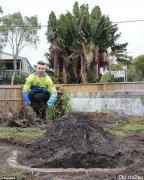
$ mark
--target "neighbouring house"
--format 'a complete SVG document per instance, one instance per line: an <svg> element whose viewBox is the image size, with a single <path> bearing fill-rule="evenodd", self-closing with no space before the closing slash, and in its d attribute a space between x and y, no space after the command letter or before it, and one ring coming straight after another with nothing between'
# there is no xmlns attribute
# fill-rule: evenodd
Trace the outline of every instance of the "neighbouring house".
<svg viewBox="0 0 144 180"><path fill-rule="evenodd" d="M4 66L5 66L5 68L3 72L0 72L0 80L1 80L6 77L11 75L12 74L14 70L13 59L13 55L9 53L4 52L0 52L0 61L2 61ZM20 56L18 56L17 61L17 70L18 74L23 73L29 74L31 73L33 69L31 65L27 59L27 58Z"/></svg>

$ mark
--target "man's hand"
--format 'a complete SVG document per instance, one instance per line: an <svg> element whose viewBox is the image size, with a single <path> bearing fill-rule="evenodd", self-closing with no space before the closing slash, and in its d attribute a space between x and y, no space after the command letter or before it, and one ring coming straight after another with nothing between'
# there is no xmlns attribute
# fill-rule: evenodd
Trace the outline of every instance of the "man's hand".
<svg viewBox="0 0 144 180"><path fill-rule="evenodd" d="M31 102L28 95L28 92L24 91L22 91L22 95L24 99L27 103L29 106L31 103Z"/></svg>
<svg viewBox="0 0 144 180"><path fill-rule="evenodd" d="M47 103L48 106L52 106L54 102L57 98L57 92L54 92L50 97Z"/></svg>

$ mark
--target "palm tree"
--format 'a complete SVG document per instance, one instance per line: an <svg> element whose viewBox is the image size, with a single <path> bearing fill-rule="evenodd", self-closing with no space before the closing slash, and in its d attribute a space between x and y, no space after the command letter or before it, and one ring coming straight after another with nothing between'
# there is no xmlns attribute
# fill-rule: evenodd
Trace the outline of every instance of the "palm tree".
<svg viewBox="0 0 144 180"><path fill-rule="evenodd" d="M55 77L56 78L63 83L74 83L79 82L83 83L92 82L97 82L99 78L100 71L100 67L108 66L109 62L109 57L108 48L112 52L118 49L122 51L127 44L121 44L119 45L115 43L121 35L116 33L118 29L117 25L113 25L108 16L102 15L99 5L93 8L90 14L88 6L84 4L79 7L78 2L75 2L72 13L68 12L60 15L58 20L53 12L50 14L48 24L47 38L51 44L49 56L49 60L51 65L53 65Z"/></svg>

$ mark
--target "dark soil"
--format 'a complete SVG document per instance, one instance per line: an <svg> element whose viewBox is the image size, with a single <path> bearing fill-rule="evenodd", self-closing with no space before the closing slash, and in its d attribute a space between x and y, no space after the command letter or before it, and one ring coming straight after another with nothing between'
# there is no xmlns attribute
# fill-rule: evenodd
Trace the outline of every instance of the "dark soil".
<svg viewBox="0 0 144 180"><path fill-rule="evenodd" d="M124 142L111 135L109 132L105 131L102 127L97 124L98 122L93 119L88 115L83 113L71 113L71 114L64 116L49 123L47 127L47 131L44 136L36 140L35 144L31 148L30 154L20 157L20 161L26 164L31 161L32 167L36 167L45 168L43 167L52 168L111 168L122 167L130 165L134 163L135 159L133 154L139 152L135 152L129 148L127 146Z"/></svg>
<svg viewBox="0 0 144 180"><path fill-rule="evenodd" d="M37 127L41 124L37 122L36 121L36 114L33 112L28 112L24 114L22 113L14 113L4 114L0 113L0 125L2 125L12 127L20 127L24 128L29 127Z"/></svg>
<svg viewBox="0 0 144 180"><path fill-rule="evenodd" d="M119 121L120 117L111 114L101 113L71 113L60 118L49 122L46 128L47 130L44 136L34 141L32 145L28 145L21 147L19 151L19 146L13 145L12 146L6 145L7 149L4 150L8 154L4 159L3 153L1 148L0 151L0 161L3 165L10 153L13 149L17 149L20 153L18 159L20 164L32 167L38 168L86 168L86 172L59 173L50 173L38 171L29 171L25 172L23 176L18 180L102 180L137 179L144 180L144 132L131 132L125 137L121 139L117 138L109 133L105 129L108 125L113 124L117 121ZM127 116L121 118L128 122ZM1 147L3 145L0 143ZM19 144L21 144L18 140Z"/></svg>

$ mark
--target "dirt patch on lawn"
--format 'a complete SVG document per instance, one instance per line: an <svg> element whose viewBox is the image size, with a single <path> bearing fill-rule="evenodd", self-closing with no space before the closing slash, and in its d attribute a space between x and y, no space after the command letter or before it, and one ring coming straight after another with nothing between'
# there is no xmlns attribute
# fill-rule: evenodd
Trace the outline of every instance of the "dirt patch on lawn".
<svg viewBox="0 0 144 180"><path fill-rule="evenodd" d="M124 178L128 179L144 179L144 132L139 132L131 133L127 136L121 139L117 138L104 129L108 124L112 124L119 119L115 116L110 114L100 113L71 113L60 118L49 122L46 127L47 131L42 137L37 139L29 148L23 148L22 153L19 153L18 161L22 166L26 166L32 168L41 169L40 171L27 172L21 179L25 177L30 180L32 179L39 180L84 180L102 180L107 179L107 180ZM42 169L57 168L58 170L56 174L56 172L52 173L43 172ZM74 168L74 171L70 172L62 172L59 168ZM85 167L86 171L75 171L75 168L80 170L80 169ZM122 117L127 121L128 121L128 117Z"/></svg>
<svg viewBox="0 0 144 180"><path fill-rule="evenodd" d="M49 123L47 127L47 131L44 136L36 140L36 141L31 148L29 154L24 155L19 158L20 162L26 165L37 168L82 168L91 169L91 170L86 173L80 175L74 176L63 176L63 179L72 179L79 180L88 179L92 180L99 179L110 179L122 177L121 175L125 176L131 175L136 177L137 176L141 177L144 173L143 169L144 165L144 153L143 148L141 143L141 149L138 149L135 143L136 138L134 139L131 134L128 138L121 140L111 135L108 131L104 130L102 126L106 126L106 119L108 124L117 120L114 116L106 114L106 118L104 114L99 114L95 115L83 113L71 113L71 114L64 116ZM142 133L138 139L142 142L144 139L144 137Z"/></svg>
<svg viewBox="0 0 144 180"><path fill-rule="evenodd" d="M23 157L21 162L26 162L31 159L34 168L35 167L62 168L113 168L117 167L126 166L135 162L131 157L131 149L127 148L125 144L115 137L111 135L108 131L106 131L87 115L83 113L72 113L70 114L55 120L49 123L47 127L48 129L44 136L38 139L33 146L29 155Z"/></svg>

